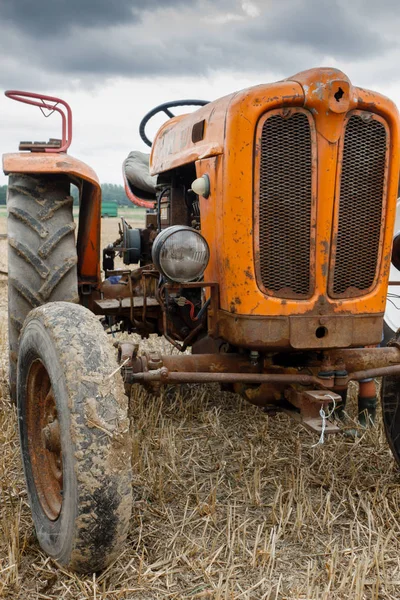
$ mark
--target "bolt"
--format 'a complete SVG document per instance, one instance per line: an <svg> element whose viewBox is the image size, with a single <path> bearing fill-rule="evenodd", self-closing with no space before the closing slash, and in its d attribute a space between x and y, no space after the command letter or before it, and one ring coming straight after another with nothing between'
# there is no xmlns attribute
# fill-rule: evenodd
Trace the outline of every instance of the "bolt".
<svg viewBox="0 0 400 600"><path fill-rule="evenodd" d="M168 377L168 373L169 375L168 369L166 367L162 367L160 370L160 376L162 380L166 380Z"/></svg>
<svg viewBox="0 0 400 600"><path fill-rule="evenodd" d="M250 354L250 363L254 366L256 366L258 364L259 356L259 352L257 351L251 351Z"/></svg>

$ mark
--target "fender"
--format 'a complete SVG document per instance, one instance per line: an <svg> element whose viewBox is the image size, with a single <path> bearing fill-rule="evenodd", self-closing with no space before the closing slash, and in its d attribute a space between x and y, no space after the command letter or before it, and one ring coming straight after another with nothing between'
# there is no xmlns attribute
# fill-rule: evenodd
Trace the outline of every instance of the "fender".
<svg viewBox="0 0 400 600"><path fill-rule="evenodd" d="M47 153L24 153L11 153L3 155L3 169L5 176L14 173L63 175L69 178L70 182L79 188L79 221L77 241L78 269L79 285L86 284L96 288L101 284L100 263L100 235L101 213L101 187L97 176L93 169L81 161L64 153L51 154Z"/></svg>

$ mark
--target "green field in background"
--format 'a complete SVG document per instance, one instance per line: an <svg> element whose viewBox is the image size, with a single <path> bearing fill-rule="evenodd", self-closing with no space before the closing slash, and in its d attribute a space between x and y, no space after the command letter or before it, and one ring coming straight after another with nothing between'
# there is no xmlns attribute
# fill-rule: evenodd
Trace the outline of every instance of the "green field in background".
<svg viewBox="0 0 400 600"><path fill-rule="evenodd" d="M124 217L128 220L144 220L145 215L147 210L143 208L133 208L122 206L124 207L118 206L118 217L105 217L108 218L117 218ZM79 215L79 208L74 206L73 210L73 214L76 219Z"/></svg>
<svg viewBox="0 0 400 600"><path fill-rule="evenodd" d="M128 220L144 220L145 215L146 213L146 209L142 208L118 207L118 217L116 218L124 217ZM6 206L0 206L0 217L7 217L7 210ZM73 214L76 219L79 215L79 208L74 206L73 210Z"/></svg>

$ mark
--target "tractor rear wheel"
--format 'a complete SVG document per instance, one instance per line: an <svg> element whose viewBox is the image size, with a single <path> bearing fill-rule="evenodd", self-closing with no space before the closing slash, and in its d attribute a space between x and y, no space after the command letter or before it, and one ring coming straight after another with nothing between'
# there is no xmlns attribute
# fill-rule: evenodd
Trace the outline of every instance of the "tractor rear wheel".
<svg viewBox="0 0 400 600"><path fill-rule="evenodd" d="M128 408L122 380L113 350L99 321L89 310L79 305L57 302L47 304L30 312L21 334L18 367L18 417L21 447L29 501L39 543L47 554L67 568L81 572L94 572L104 568L118 555L127 535L132 505L131 472Z"/></svg>
<svg viewBox="0 0 400 600"><path fill-rule="evenodd" d="M383 380L381 392L382 402L382 413L385 432L390 447L394 457L400 468L400 378L385 376Z"/></svg>
<svg viewBox="0 0 400 600"><path fill-rule="evenodd" d="M387 439L395 459L400 467L400 377L389 376L385 376L382 380L381 394L382 412L384 427ZM400 334L398 331L394 336L394 341L398 344L400 341Z"/></svg>
<svg viewBox="0 0 400 600"><path fill-rule="evenodd" d="M77 275L77 257L74 232L75 228L72 212L73 199L70 195L70 182L65 176L12 174L9 179L7 203L8 215L8 267L9 361L10 389L12 400L16 402L16 379L19 336L24 321L30 310L48 302L59 301L78 302Z"/></svg>

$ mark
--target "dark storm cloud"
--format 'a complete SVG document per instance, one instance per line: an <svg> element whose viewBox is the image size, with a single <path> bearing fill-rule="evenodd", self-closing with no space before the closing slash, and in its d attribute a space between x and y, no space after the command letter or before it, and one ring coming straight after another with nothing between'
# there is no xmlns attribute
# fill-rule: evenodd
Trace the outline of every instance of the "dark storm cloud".
<svg viewBox="0 0 400 600"><path fill-rule="evenodd" d="M114 76L134 77L142 76L207 74L210 70L294 72L302 68L317 65L330 59L354 62L383 57L398 47L396 32L399 26L395 0L381 1L378 11L373 0L329 0L113 0L40 0L0 0L0 83L10 85L23 80L72 79L89 85Z"/></svg>
<svg viewBox="0 0 400 600"><path fill-rule="evenodd" d="M362 17L362 12L358 12L350 2L333 2L329 0L308 0L307 2L297 0L278 3L273 15L266 13L246 32L249 39L265 39L289 45L293 48L301 47L325 54L339 57L356 58L379 54L389 47L388 43L380 33L372 30L370 22Z"/></svg>
<svg viewBox="0 0 400 600"><path fill-rule="evenodd" d="M29 35L38 35L45 38L69 29L74 26L89 27L107 26L125 23L133 23L139 20L142 12L172 5L187 4L189 0L40 0L36 1L30 0L0 0L0 19L4 24L8 24Z"/></svg>
<svg viewBox="0 0 400 600"><path fill-rule="evenodd" d="M14 26L23 33L39 35L41 37L48 37L62 30L68 29L72 25L79 23L84 26L97 26L120 23L126 20L130 21L134 20L131 2L127 1L111 2L107 0L93 0L86 2L79 0L41 0L40 4L29 0L4 0L0 5L0 17L3 23Z"/></svg>

